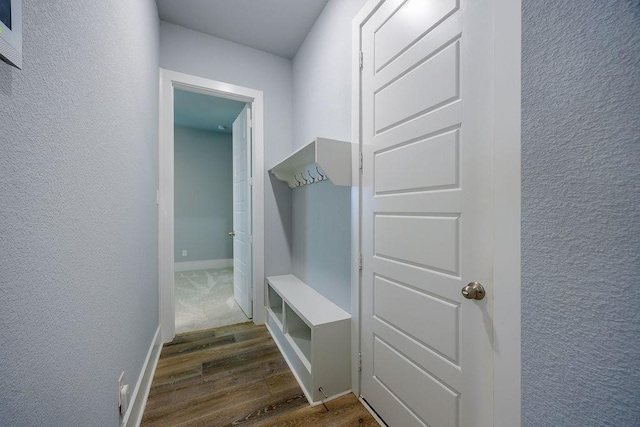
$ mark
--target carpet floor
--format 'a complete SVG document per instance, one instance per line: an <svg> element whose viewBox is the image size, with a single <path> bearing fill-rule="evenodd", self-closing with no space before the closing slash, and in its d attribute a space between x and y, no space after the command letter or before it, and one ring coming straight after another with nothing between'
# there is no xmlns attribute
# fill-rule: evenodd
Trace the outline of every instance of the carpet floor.
<svg viewBox="0 0 640 427"><path fill-rule="evenodd" d="M249 320L233 298L233 267L225 268L180 272L175 272L175 325L177 334L245 322Z"/></svg>

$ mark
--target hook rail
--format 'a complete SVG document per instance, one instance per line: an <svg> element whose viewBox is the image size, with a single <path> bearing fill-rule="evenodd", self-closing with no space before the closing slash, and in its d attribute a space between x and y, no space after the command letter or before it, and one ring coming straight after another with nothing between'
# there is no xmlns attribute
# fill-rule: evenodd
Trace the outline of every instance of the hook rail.
<svg viewBox="0 0 640 427"><path fill-rule="evenodd" d="M327 175L317 166L315 168L315 173L316 174L312 173L312 169L307 169L293 174L293 182L290 182L290 187L295 188L315 183L324 181L329 179Z"/></svg>

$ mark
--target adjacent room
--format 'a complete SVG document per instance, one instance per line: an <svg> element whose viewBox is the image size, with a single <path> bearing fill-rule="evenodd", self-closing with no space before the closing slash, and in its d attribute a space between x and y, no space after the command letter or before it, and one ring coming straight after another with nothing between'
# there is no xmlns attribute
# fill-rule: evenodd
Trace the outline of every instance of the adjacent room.
<svg viewBox="0 0 640 427"><path fill-rule="evenodd" d="M174 94L174 222L175 316L176 334L249 321L249 319L234 298L234 270L241 272L251 266L241 265L234 269L234 243L236 235L234 228L234 206L240 202L234 200L234 170L233 143L233 124L245 107L246 103L177 89Z"/></svg>

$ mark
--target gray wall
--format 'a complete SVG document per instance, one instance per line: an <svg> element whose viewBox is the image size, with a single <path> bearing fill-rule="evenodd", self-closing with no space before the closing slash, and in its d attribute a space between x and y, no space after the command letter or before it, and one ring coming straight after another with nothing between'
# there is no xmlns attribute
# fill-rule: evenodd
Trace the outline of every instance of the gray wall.
<svg viewBox="0 0 640 427"><path fill-rule="evenodd" d="M523 426L640 426L640 285L640 74L640 3L636 0L605 1L593 0L572 0L563 2L523 1L522 156L522 382Z"/></svg>
<svg viewBox="0 0 640 427"><path fill-rule="evenodd" d="M293 60L293 91L294 95L293 124L293 148L296 149L308 143L318 136L347 141L351 140L351 54L352 20L367 0L330 0L327 4Z"/></svg>
<svg viewBox="0 0 640 427"><path fill-rule="evenodd" d="M176 126L174 136L174 179L175 207L174 242L175 250L174 257L176 262L228 259L233 258L233 241L228 234L233 228L233 190L232 135L228 134ZM181 252L184 248L189 255L183 258Z"/></svg>
<svg viewBox="0 0 640 427"><path fill-rule="evenodd" d="M283 58L161 21L160 30L160 67L264 91L265 171L265 275L286 274L291 272L291 196L286 185L267 176L267 170L291 153L292 110L291 61Z"/></svg>
<svg viewBox="0 0 640 427"><path fill-rule="evenodd" d="M293 197L293 274L298 277L347 312L351 311L350 257L351 231L350 223L351 219L350 187L338 187L327 181L291 190Z"/></svg>
<svg viewBox="0 0 640 427"><path fill-rule="evenodd" d="M293 60L293 89L294 97L293 120L294 149L301 147L319 136L347 141L351 141L351 22L366 0L330 0ZM292 258L294 274L306 282L346 311L351 311L350 254L351 237L350 216L350 187L336 187L329 183L321 183L293 190L293 249Z"/></svg>
<svg viewBox="0 0 640 427"><path fill-rule="evenodd" d="M157 207L155 201L157 184L158 74L158 18L154 1L87 2L76 0L41 1L25 0L23 4L24 26L24 69L19 71L0 61L0 326L0 375L2 386L0 402L0 425L67 426L95 425L114 426L119 424L117 385L119 375L124 369L126 381L134 387L158 324Z"/></svg>

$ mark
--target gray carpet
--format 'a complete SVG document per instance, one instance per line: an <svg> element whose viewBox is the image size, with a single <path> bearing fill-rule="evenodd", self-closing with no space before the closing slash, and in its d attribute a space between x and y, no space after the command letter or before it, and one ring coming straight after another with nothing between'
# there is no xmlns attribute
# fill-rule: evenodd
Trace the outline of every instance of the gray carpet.
<svg viewBox="0 0 640 427"><path fill-rule="evenodd" d="M226 268L181 272L175 272L175 319L176 333L181 333L238 323L246 322L248 319L233 298L233 267Z"/></svg>

